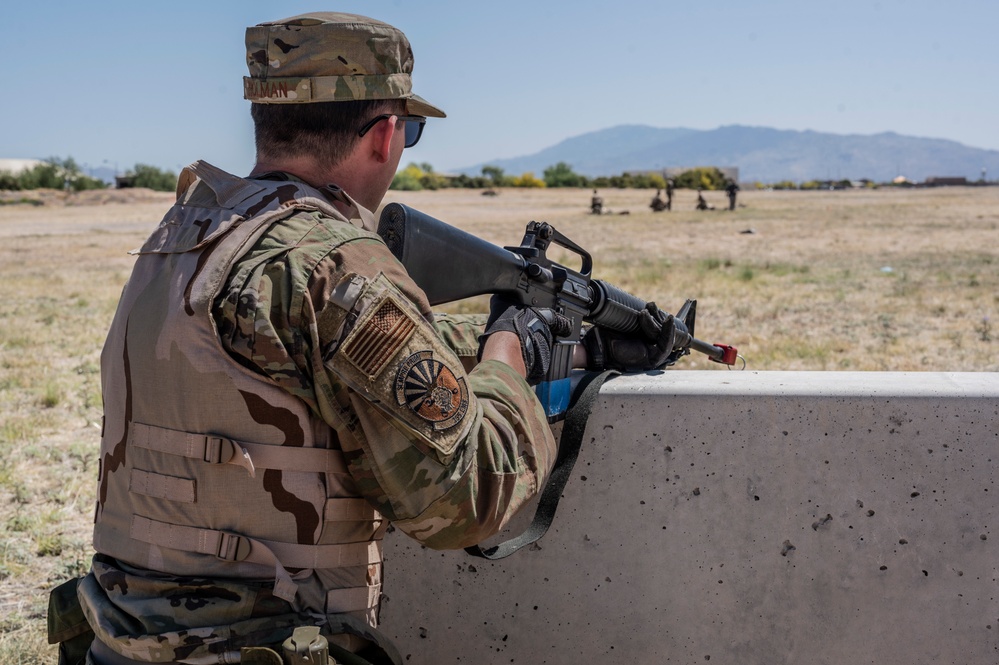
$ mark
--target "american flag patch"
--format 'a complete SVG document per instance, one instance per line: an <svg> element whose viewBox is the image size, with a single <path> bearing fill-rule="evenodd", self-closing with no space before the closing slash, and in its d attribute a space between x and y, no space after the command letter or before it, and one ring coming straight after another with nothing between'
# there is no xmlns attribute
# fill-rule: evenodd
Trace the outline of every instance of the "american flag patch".
<svg viewBox="0 0 999 665"><path fill-rule="evenodd" d="M415 327L415 323L392 300L386 299L343 347L343 353L356 367L369 376L377 376L386 364L405 343Z"/></svg>

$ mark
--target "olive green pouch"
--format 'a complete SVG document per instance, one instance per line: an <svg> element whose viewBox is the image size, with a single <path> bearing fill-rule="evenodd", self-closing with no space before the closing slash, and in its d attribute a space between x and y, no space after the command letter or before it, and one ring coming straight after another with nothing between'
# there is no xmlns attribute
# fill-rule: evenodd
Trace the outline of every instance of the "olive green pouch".
<svg viewBox="0 0 999 665"><path fill-rule="evenodd" d="M50 593L47 619L48 625L48 644L59 644L59 665L84 665L88 651L95 635L84 614L77 595L77 588L81 578L73 578L54 588Z"/></svg>

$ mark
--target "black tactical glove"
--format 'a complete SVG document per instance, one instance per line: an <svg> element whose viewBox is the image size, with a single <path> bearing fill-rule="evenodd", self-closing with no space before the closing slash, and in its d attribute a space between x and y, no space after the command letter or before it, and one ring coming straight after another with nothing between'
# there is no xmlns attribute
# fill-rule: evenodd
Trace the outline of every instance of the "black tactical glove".
<svg viewBox="0 0 999 665"><path fill-rule="evenodd" d="M674 354L674 345L677 341L677 322L673 315L662 311L650 301L638 316L639 329L631 333L621 333L595 326L585 333L582 340L588 356L587 369L597 371L612 369L628 372L638 372L662 368L673 363L682 354L682 350Z"/></svg>
<svg viewBox="0 0 999 665"><path fill-rule="evenodd" d="M571 330L571 324L567 318L556 313L550 309L529 307L514 303L495 294L490 300L490 313L484 333L480 338L479 357L487 337L491 334L502 330L516 333L520 339L522 352L527 374L527 382L532 385L539 383L546 375L550 366L553 346L556 337L568 335Z"/></svg>

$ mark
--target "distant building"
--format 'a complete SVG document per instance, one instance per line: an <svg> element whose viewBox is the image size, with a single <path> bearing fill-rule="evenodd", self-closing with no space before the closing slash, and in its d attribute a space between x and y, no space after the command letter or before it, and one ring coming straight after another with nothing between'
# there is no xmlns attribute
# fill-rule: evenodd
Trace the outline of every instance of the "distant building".
<svg viewBox="0 0 999 665"><path fill-rule="evenodd" d="M44 162L40 160L30 159L0 159L0 171L16 174L31 170L36 166L43 164Z"/></svg>
<svg viewBox="0 0 999 665"><path fill-rule="evenodd" d="M927 186L961 186L968 185L967 177L944 177L934 176L926 178L924 185Z"/></svg>
<svg viewBox="0 0 999 665"><path fill-rule="evenodd" d="M129 175L125 175L121 176L115 175L115 188L119 189L134 188L134 176Z"/></svg>

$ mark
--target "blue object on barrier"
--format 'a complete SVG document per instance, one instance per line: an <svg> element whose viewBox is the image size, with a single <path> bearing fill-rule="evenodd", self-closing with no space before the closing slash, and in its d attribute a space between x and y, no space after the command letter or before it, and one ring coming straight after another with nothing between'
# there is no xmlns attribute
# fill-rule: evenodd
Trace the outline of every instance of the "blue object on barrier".
<svg viewBox="0 0 999 665"><path fill-rule="evenodd" d="M552 382L544 382L535 386L535 392L544 409L549 422L554 422L563 418L569 406L572 394L572 380L569 376Z"/></svg>

